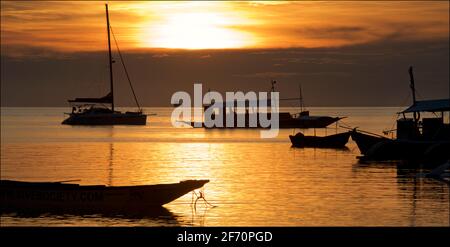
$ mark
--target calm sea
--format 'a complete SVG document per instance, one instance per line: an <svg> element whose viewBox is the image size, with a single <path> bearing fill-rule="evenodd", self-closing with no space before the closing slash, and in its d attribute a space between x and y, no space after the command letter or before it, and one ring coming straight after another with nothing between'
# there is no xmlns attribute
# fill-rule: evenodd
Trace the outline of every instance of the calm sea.
<svg viewBox="0 0 450 247"><path fill-rule="evenodd" d="M449 187L439 181L416 178L417 169L408 169L393 163L359 164L356 158L359 153L355 143L350 140L346 150L303 148L291 148L288 135L293 134L294 130L281 130L279 136L273 139L259 139L259 130L210 130L172 127L170 121L171 108L146 108L145 112L158 114L149 117L147 126L83 127L60 125L68 108L2 108L1 109L1 179L10 179L30 181L57 181L79 179L81 184L131 185L176 182L187 179L211 179L205 187L205 199L215 207L207 207L201 202L194 210L191 204L192 194L188 194L164 206L166 210L156 214L116 215L56 215L52 214L30 215L5 214L1 216L1 225L40 226L160 226L194 225L199 226L423 226L449 226ZM395 115L401 108L311 108L311 114L349 116L342 123L378 133L394 127ZM326 130L327 134L336 133L334 128ZM323 135L326 131L318 130L317 135ZM313 134L312 129L306 134Z"/></svg>

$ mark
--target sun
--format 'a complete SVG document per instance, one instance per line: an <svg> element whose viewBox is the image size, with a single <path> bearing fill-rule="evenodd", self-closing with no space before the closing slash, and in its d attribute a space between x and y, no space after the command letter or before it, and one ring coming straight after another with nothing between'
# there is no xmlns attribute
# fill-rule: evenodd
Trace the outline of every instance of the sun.
<svg viewBox="0 0 450 247"><path fill-rule="evenodd" d="M251 37L246 33L234 28L236 20L231 19L217 13L208 13L199 12L195 13L175 13L170 15L158 22L148 24L149 26L143 36L142 42L145 47L164 48L197 49L215 49L238 48L246 47L251 45Z"/></svg>

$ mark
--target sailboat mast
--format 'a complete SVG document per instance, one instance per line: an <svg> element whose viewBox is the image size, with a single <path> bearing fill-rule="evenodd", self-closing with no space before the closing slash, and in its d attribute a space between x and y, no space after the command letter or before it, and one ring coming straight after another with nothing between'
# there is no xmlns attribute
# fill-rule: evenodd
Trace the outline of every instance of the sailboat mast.
<svg viewBox="0 0 450 247"><path fill-rule="evenodd" d="M113 81L113 77L112 62L113 64L112 57L111 49L110 36L110 26L109 19L108 4L105 4L106 10L107 27L108 41L108 45L109 61L109 65L110 83L110 88L111 100L112 110L114 113L114 92Z"/></svg>

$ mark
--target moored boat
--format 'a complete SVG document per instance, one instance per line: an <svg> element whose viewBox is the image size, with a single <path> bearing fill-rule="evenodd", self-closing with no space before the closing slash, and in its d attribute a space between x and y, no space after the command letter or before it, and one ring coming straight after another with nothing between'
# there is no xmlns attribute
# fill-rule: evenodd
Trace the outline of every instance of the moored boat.
<svg viewBox="0 0 450 247"><path fill-rule="evenodd" d="M111 109L95 106L89 105L85 105L88 107L82 106L77 106L78 112L70 113L68 118L63 121L62 124L71 125L146 125L147 116L141 112L124 112L112 111Z"/></svg>
<svg viewBox="0 0 450 247"><path fill-rule="evenodd" d="M300 132L293 136L291 134L289 137L293 147L306 147L329 148L344 148L348 141L350 136L350 132L341 133L325 136L306 136Z"/></svg>
<svg viewBox="0 0 450 247"><path fill-rule="evenodd" d="M425 161L429 162L433 161L437 161L441 162L450 158L450 153L447 151L450 150L450 142L421 141L405 140L396 140L381 141L370 148L362 158L362 160L384 161L393 160L418 161Z"/></svg>
<svg viewBox="0 0 450 247"><path fill-rule="evenodd" d="M325 128L330 125L337 122L344 118L342 117L321 116L315 115L317 116L310 116L308 111L303 111L297 114L292 114L283 112L279 114L280 128L297 128L301 129L318 128Z"/></svg>
<svg viewBox="0 0 450 247"><path fill-rule="evenodd" d="M292 128L306 129L313 128L325 128L330 125L344 118L341 117L321 116L309 116L309 112L306 111L299 114L292 114L288 112L279 112L279 128L283 129ZM228 126L224 123L222 127L214 126L210 127L206 126L204 122L190 122L190 125L195 128L195 127L199 126L202 128L215 128L213 129L222 128L264 128L257 120L256 127L252 127L249 120L251 115L247 114L240 114L232 113L235 120L233 126ZM242 117L245 121L243 126L239 126L237 121L241 116L238 115L243 115ZM224 121L228 118L226 113L223 117ZM271 119L271 114L268 112L268 118ZM256 119L259 119L258 114L256 114Z"/></svg>
<svg viewBox="0 0 450 247"><path fill-rule="evenodd" d="M304 110L302 93L301 92L301 87L299 87L300 94L299 98L293 98L279 99L282 101L300 101L300 112L293 114L289 112L278 112L278 128L284 129L293 128L305 129L314 128L324 128L344 118L345 117L334 117L330 116L310 115L309 110ZM218 109L223 123L219 126L214 125L210 127L205 124L205 122L196 122L194 121L188 122L192 127L197 128L218 129L227 128L270 128L270 126L266 127L262 126L259 120L260 109L258 105L256 112L250 114L248 101L244 102L245 113L238 113L237 105L237 101L231 102L232 108L227 110L227 102L224 103L222 109ZM231 125L227 125L226 119L234 119L233 124ZM272 86L271 91L275 93L275 87L276 81L272 81ZM205 111L214 105L209 104L203 106ZM267 119L272 119L270 111L262 114L267 114ZM250 125L252 116L255 120L255 126ZM238 119L243 119L243 125L238 124ZM271 105L271 100L267 99L267 106Z"/></svg>
<svg viewBox="0 0 450 247"><path fill-rule="evenodd" d="M0 197L2 210L43 210L69 209L84 211L119 211L125 209L144 210L155 207L159 207L172 201L196 189L203 187L210 180L186 180L178 183L149 185L127 186L82 185L58 182L27 182L7 180L0 180Z"/></svg>
<svg viewBox="0 0 450 247"><path fill-rule="evenodd" d="M356 142L358 148L363 155L367 153L371 147L378 143L391 140L391 139L385 137L362 131L360 131L356 129L355 129L350 132L352 140Z"/></svg>
<svg viewBox="0 0 450 247"><path fill-rule="evenodd" d="M415 92L414 79L412 68L411 66L409 70L413 100L413 104L406 109L398 113L401 117L397 120L396 138L388 138L358 130L353 130L351 135L363 155L362 160L408 160L419 161L442 162L450 158L450 126L449 122L445 123L444 113L450 113L450 99L424 100L416 100ZM434 117L421 117L421 113L433 113ZM407 117L406 114L412 114L412 117Z"/></svg>
<svg viewBox="0 0 450 247"><path fill-rule="evenodd" d="M114 61L112 57L110 35L112 31L109 20L108 5L106 4L106 11L108 46L109 68L110 91L106 96L98 98L78 98L68 101L72 106L72 113L65 113L69 116L61 123L68 125L146 125L147 119L147 115L144 114L140 106L133 88L131 82L129 75L126 69L125 64L119 49L118 50L120 60L122 64L138 109L138 111L132 112L121 112L115 110L114 97L113 66ZM105 106L110 104L110 107Z"/></svg>

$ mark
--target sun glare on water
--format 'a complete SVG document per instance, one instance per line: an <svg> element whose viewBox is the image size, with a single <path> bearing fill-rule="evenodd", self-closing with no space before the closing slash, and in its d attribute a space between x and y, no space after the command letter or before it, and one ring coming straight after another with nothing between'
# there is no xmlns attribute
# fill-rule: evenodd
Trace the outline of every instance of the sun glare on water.
<svg viewBox="0 0 450 247"><path fill-rule="evenodd" d="M168 16L158 23L150 23L143 37L143 45L147 47L170 48L193 49L214 49L241 48L251 45L251 39L248 34L238 30L233 29L232 27L236 21L216 13L201 13L175 13Z"/></svg>

